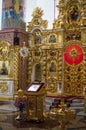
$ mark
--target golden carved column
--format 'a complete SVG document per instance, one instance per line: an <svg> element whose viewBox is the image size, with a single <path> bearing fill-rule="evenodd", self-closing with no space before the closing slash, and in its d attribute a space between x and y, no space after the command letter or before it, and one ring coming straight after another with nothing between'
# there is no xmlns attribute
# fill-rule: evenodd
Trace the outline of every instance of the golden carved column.
<svg viewBox="0 0 86 130"><path fill-rule="evenodd" d="M14 53L13 58L14 70L13 74L14 72L14 91L16 94L18 87L18 68L19 54L19 47L14 47Z"/></svg>
<svg viewBox="0 0 86 130"><path fill-rule="evenodd" d="M46 82L46 50L43 50L43 56L42 69L42 74L43 72L42 77L43 82Z"/></svg>
<svg viewBox="0 0 86 130"><path fill-rule="evenodd" d="M32 54L31 50L29 50L28 57L28 83L32 82L31 81L31 77L32 67Z"/></svg>

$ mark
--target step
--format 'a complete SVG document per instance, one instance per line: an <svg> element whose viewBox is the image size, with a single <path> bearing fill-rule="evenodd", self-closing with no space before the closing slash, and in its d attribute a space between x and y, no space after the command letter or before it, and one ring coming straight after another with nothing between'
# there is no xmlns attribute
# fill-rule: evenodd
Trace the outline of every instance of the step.
<svg viewBox="0 0 86 130"><path fill-rule="evenodd" d="M74 107L72 106L83 107L84 105L84 103L71 103L70 106L71 106Z"/></svg>
<svg viewBox="0 0 86 130"><path fill-rule="evenodd" d="M84 110L84 107L78 107L74 106L76 107L69 107L69 109L80 110Z"/></svg>
<svg viewBox="0 0 86 130"><path fill-rule="evenodd" d="M86 116L86 113L83 111L81 111L76 114L79 116Z"/></svg>
<svg viewBox="0 0 86 130"><path fill-rule="evenodd" d="M71 102L76 103L80 103L85 101L82 99L75 99Z"/></svg>

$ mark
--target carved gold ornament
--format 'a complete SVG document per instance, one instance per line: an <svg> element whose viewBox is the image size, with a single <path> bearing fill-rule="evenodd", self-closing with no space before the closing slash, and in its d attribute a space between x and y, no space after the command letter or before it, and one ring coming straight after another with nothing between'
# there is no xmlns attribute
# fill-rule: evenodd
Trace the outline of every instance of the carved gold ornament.
<svg viewBox="0 0 86 130"><path fill-rule="evenodd" d="M42 26L43 28L47 28L48 24L48 21L47 20L43 20L42 18L43 14L43 10L41 8L37 7L36 7L32 14L32 18L33 17L31 22L29 22L28 30L30 31L33 27L34 26Z"/></svg>
<svg viewBox="0 0 86 130"><path fill-rule="evenodd" d="M0 82L0 93L2 93L7 92L8 88L8 86L6 82Z"/></svg>
<svg viewBox="0 0 86 130"><path fill-rule="evenodd" d="M78 55L78 51L74 48L70 51L69 55L74 59L76 59L77 55Z"/></svg>
<svg viewBox="0 0 86 130"><path fill-rule="evenodd" d="M22 58L27 57L28 53L28 48L24 47L23 46L20 50L20 53L21 57L24 57Z"/></svg>

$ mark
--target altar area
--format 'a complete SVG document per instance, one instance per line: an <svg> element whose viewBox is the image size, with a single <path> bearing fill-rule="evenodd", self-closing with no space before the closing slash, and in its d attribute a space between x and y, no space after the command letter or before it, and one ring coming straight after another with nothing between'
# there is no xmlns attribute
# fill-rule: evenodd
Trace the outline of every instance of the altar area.
<svg viewBox="0 0 86 130"><path fill-rule="evenodd" d="M37 6L34 10L32 14L32 18L30 22L28 23L27 32L19 29L19 28L12 30L9 31L5 30L0 33L1 38L0 39L0 94L0 99L3 100L13 99L13 96L17 93L17 89L22 88L24 91L31 83L36 81L45 83L46 95L47 96L53 96L64 95L71 96L69 95L76 96L84 96L84 91L86 87L86 48L85 50L86 44L86 28L85 26L86 24L84 20L85 16L84 15L84 2L69 1L65 2L66 1L60 1L58 5L59 9L59 18L56 19L53 24L53 28L49 30L47 29L48 25L48 21L43 19L43 10ZM75 16L75 11L72 15L76 17L75 18L71 17L71 14L70 9L72 12L74 8L75 10L76 8L77 16ZM65 4L65 9L67 9L65 13L65 11L63 6L61 6ZM14 43L15 39L17 39L16 43ZM81 18L81 13L83 14ZM4 12L4 7L3 10ZM5 39L6 41L3 40Z"/></svg>

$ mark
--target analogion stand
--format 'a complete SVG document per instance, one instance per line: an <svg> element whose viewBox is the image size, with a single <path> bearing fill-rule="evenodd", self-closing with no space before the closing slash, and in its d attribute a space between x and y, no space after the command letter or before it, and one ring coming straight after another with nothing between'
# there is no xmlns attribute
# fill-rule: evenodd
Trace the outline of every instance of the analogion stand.
<svg viewBox="0 0 86 130"><path fill-rule="evenodd" d="M44 119L43 113L44 109L45 101L45 88L44 83L36 82L35 82L31 84L30 85L27 89L25 93L26 93L27 97L27 111L26 109L27 113L27 119L28 121L32 120L39 121L43 121Z"/></svg>

